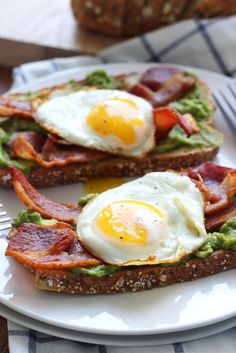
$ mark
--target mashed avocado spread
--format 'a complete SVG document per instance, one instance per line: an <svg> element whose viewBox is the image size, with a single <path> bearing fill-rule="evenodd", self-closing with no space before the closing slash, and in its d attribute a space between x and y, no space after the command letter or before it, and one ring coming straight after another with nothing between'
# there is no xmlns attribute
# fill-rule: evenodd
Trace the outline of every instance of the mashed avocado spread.
<svg viewBox="0 0 236 353"><path fill-rule="evenodd" d="M176 109L179 113L184 114L188 113L192 114L197 121L205 121L210 117L211 117L214 111L212 104L210 104L208 99L206 99L206 92L203 88L202 83L201 85L198 81L191 90L180 99L177 101L170 104L170 106Z"/></svg>
<svg viewBox="0 0 236 353"><path fill-rule="evenodd" d="M44 226L55 225L57 222L57 220L53 219L48 220L43 218L40 213L34 211L28 210L22 210L12 222L12 226L16 228L17 228L23 223L32 223Z"/></svg>
<svg viewBox="0 0 236 353"><path fill-rule="evenodd" d="M199 133L192 134L190 137L187 137L183 130L179 125L175 125L165 138L158 143L154 149L153 153L165 153L177 150L182 148L187 149L191 149L199 147L212 147L221 145L223 142L223 135L216 130L204 123L199 123L200 130Z"/></svg>

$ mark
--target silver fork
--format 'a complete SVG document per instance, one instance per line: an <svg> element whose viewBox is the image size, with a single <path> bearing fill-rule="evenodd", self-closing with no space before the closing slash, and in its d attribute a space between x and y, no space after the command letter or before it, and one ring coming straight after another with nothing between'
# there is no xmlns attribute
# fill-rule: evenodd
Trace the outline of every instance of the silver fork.
<svg viewBox="0 0 236 353"><path fill-rule="evenodd" d="M226 88L216 91L213 95L215 101L217 105L221 111L229 128L234 136L236 137L236 82L228 84L227 84Z"/></svg>
<svg viewBox="0 0 236 353"><path fill-rule="evenodd" d="M9 216L8 216L6 211L4 211L3 206L4 205L0 203L0 235L3 235L3 230L4 232L10 229L11 228L11 224L10 222L11 220Z"/></svg>

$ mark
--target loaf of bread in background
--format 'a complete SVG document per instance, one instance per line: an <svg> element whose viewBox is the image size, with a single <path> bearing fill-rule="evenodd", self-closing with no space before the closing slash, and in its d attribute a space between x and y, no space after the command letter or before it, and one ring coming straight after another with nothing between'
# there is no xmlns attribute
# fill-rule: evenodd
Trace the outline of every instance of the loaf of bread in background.
<svg viewBox="0 0 236 353"><path fill-rule="evenodd" d="M165 25L173 23L182 19L197 17L208 18L208 17L229 15L236 12L236 0L206 0L111 0L71 0L72 9L75 17L83 28L89 29L115 37L129 37L141 34L147 32Z"/></svg>
<svg viewBox="0 0 236 353"><path fill-rule="evenodd" d="M199 0L195 0L193 1L188 1L188 5L186 7L184 15L189 18L193 17L197 17L206 18L218 16L225 16L230 15L236 13L236 0Z"/></svg>

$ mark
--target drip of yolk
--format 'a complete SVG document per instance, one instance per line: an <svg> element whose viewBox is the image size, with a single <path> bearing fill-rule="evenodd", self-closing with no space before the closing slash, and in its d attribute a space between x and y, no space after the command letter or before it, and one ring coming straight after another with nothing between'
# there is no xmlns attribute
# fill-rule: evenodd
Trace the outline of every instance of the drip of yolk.
<svg viewBox="0 0 236 353"><path fill-rule="evenodd" d="M105 191L121 185L126 182L124 179L120 178L97 178L99 179L90 180L85 182L83 188L85 194L96 193L101 193Z"/></svg>
<svg viewBox="0 0 236 353"><path fill-rule="evenodd" d="M110 135L114 136L120 140L127 145L134 145L137 139L135 127L142 127L143 125L142 115L135 103L128 99L112 98L100 103L93 108L87 118L87 123L89 127L97 133L105 137Z"/></svg>

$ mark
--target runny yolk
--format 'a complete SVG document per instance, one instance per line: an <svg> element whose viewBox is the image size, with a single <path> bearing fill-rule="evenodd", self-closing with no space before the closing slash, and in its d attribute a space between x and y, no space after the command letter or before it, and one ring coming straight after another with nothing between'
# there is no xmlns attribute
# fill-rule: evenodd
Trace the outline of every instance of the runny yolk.
<svg viewBox="0 0 236 353"><path fill-rule="evenodd" d="M143 125L142 115L136 104L132 101L127 99L113 98L104 101L95 106L91 111L87 118L87 123L89 127L97 133L103 136L113 135L127 145L131 145L135 144L136 140L136 134L135 127L142 127Z"/></svg>
<svg viewBox="0 0 236 353"><path fill-rule="evenodd" d="M94 193L101 193L105 191L121 185L126 182L124 179L120 178L114 178L100 178L86 181L84 184L83 189L85 194Z"/></svg>
<svg viewBox="0 0 236 353"><path fill-rule="evenodd" d="M164 213L156 207L147 203L141 201L131 200L123 200L111 204L103 209L99 214L96 219L96 223L102 233L109 237L117 240L121 243L129 245L146 245L148 238L148 234L147 223L150 222L155 223L160 221L164 216ZM148 216L148 222L142 221L142 214L145 212Z"/></svg>

